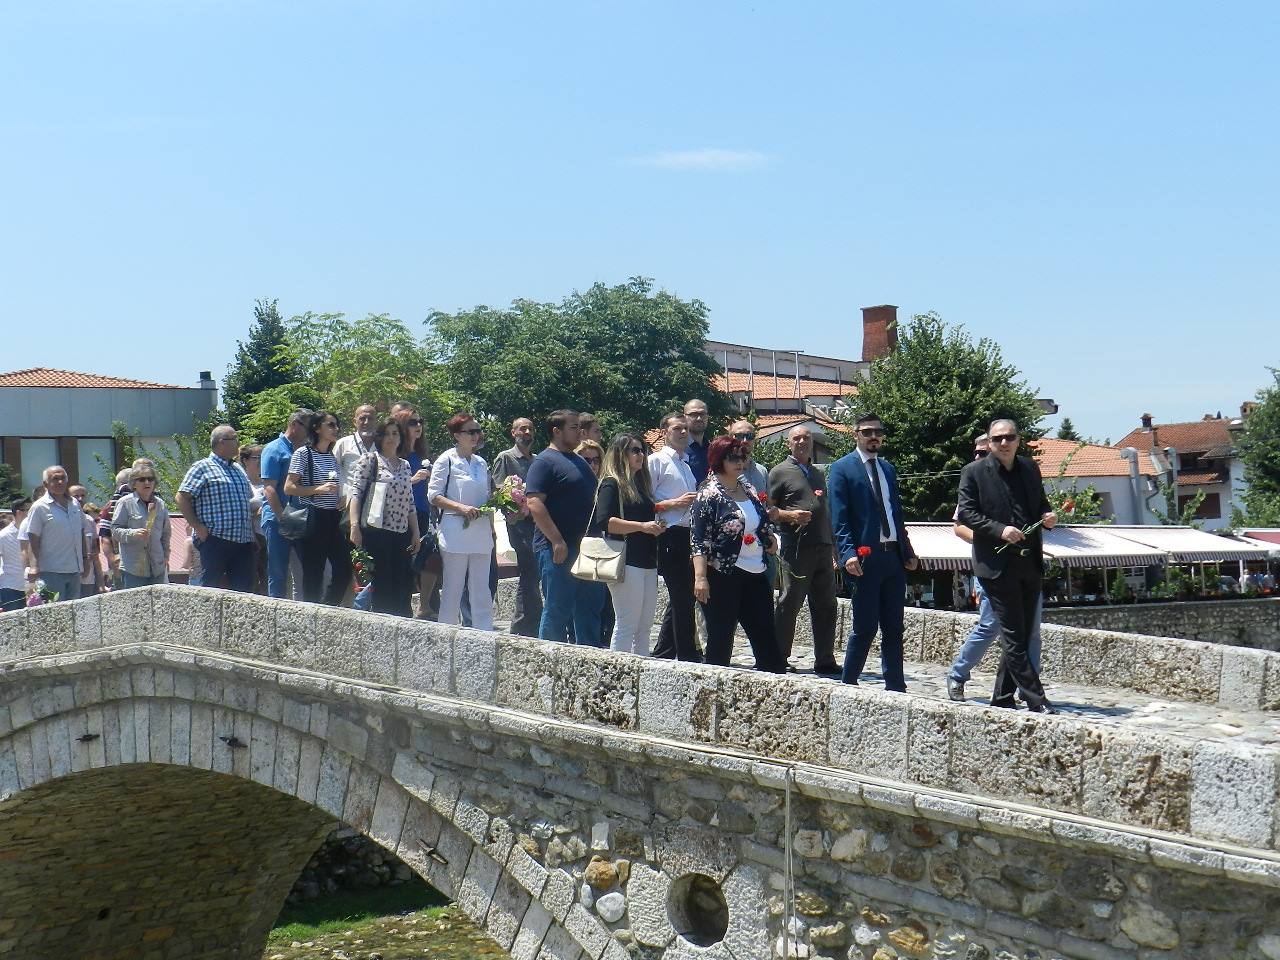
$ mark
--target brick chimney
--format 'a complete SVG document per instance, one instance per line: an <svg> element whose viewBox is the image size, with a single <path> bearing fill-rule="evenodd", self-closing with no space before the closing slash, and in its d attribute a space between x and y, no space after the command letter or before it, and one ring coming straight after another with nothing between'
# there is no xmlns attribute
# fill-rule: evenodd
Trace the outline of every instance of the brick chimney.
<svg viewBox="0 0 1280 960"><path fill-rule="evenodd" d="M867 362L885 357L896 347L898 339L896 325L898 308L894 305L879 305L862 308L863 320L863 340L862 359Z"/></svg>
<svg viewBox="0 0 1280 960"><path fill-rule="evenodd" d="M1153 415L1149 413L1143 413L1141 416L1142 429L1148 432L1152 430L1153 422Z"/></svg>

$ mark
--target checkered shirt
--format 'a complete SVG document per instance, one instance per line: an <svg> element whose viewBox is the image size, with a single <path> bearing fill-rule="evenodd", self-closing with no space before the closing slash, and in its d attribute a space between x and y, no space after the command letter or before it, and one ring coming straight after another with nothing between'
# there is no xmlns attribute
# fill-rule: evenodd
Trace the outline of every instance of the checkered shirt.
<svg viewBox="0 0 1280 960"><path fill-rule="evenodd" d="M240 465L213 454L191 465L178 490L191 495L196 515L200 522L208 527L211 535L231 542L244 543L253 541L250 505L252 488L246 473Z"/></svg>

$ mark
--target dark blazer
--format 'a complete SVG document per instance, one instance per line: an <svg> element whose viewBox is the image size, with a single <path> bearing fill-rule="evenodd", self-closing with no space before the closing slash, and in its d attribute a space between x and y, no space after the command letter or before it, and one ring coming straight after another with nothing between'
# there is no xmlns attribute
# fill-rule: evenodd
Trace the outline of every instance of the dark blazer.
<svg viewBox="0 0 1280 960"><path fill-rule="evenodd" d="M979 578L996 579L1004 570L1010 557L1016 555L1017 545L997 553L1004 542L1000 537L1006 526L1014 525L1013 503L1006 485L999 474L1000 464L993 453L986 458L966 464L961 473L959 493L958 520L974 532L973 550L974 568ZM1021 483L1032 512L1029 522L1034 522L1051 509L1044 491L1040 469L1033 459L1020 456L1015 459L1016 481ZM1027 538L1022 546L1031 550L1031 557L1043 568L1041 527Z"/></svg>
<svg viewBox="0 0 1280 960"><path fill-rule="evenodd" d="M835 461L828 469L827 494L835 549L841 566L855 555L859 545L877 549L880 542L880 517L873 487L866 468L857 450ZM904 522L900 499L896 470L888 460L880 459L888 486L883 492L888 498L897 527L900 556L904 564L915 557Z"/></svg>
<svg viewBox="0 0 1280 960"><path fill-rule="evenodd" d="M791 554L804 547L829 545L833 542L826 500L826 478L816 465L809 464L812 482L796 460L789 457L768 471L768 491L770 503L784 510L808 510L813 514L810 523L801 528L785 523L777 524L782 536L783 551Z"/></svg>

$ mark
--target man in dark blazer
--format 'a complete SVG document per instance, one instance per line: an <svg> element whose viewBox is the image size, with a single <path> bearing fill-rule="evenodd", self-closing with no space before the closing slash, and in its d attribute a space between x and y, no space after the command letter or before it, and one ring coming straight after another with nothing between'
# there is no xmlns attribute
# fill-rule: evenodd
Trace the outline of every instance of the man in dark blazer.
<svg viewBox="0 0 1280 960"><path fill-rule="evenodd" d="M856 422L857 449L836 461L829 470L827 488L836 556L850 578L853 601L853 628L847 643L842 682L857 685L878 626L881 636L881 666L886 690L905 692L903 665L903 613L906 584L905 572L919 566L907 534L901 507L896 469L878 456L886 432L878 415L866 414Z"/></svg>
<svg viewBox="0 0 1280 960"><path fill-rule="evenodd" d="M802 425L790 429L787 438L790 456L770 470L768 477L768 494L771 505L778 508L778 521L782 539L781 591L775 609L775 635L784 660L791 656L797 617L807 598L810 614L814 652L814 674L838 675L841 671L835 660L834 645L837 620L836 577L831 526L826 505L826 483L822 472L812 463L813 441L810 429Z"/></svg>
<svg viewBox="0 0 1280 960"><path fill-rule="evenodd" d="M1028 645L1042 586L1043 562L1041 527L1051 530L1057 521L1044 492L1040 470L1033 459L1017 456L1019 441L1017 424L1009 419L992 421L989 430L991 456L969 463L961 472L957 521L972 530L974 569L1000 624L1002 654L990 705L1015 708L1014 692L1019 692L1031 711L1056 713L1046 697L1037 673L1029 660Z"/></svg>

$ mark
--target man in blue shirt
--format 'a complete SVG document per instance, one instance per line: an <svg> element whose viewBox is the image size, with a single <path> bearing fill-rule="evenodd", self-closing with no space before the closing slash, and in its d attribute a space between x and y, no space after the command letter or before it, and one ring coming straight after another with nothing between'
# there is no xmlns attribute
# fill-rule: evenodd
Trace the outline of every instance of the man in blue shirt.
<svg viewBox="0 0 1280 960"><path fill-rule="evenodd" d="M683 409L688 429L688 444L685 451L690 469L696 484L700 484L706 477L708 472L708 449L710 440L706 437L709 421L708 409L705 401L694 399L686 402Z"/></svg>
<svg viewBox="0 0 1280 960"><path fill-rule="evenodd" d="M600 634L600 607L597 591L586 589L597 585L577 580L570 571L593 512L596 479L589 465L573 451L579 443L579 415L576 411L558 410L548 415L546 423L551 442L534 460L528 471L525 488L531 515L537 528L532 542L539 568L544 602L538 635L540 639L567 643L574 634L580 638L598 638Z"/></svg>
<svg viewBox="0 0 1280 960"><path fill-rule="evenodd" d="M236 429L228 425L220 425L211 432L211 456L192 464L177 491L177 503L195 539L203 571L201 584L217 588L225 575L230 589L245 592L252 591L255 574L251 506L252 488L247 475L236 459L239 451Z"/></svg>
<svg viewBox="0 0 1280 960"><path fill-rule="evenodd" d="M260 472L264 489L264 501L261 511L261 529L267 545L267 580L268 596L285 599L293 542L279 533L278 518L289 498L284 495L284 484L293 452L297 447L306 443L308 438L308 426L314 413L307 409L297 409L290 415L285 431L263 448L260 464ZM296 593L301 584L295 584Z"/></svg>

